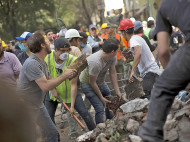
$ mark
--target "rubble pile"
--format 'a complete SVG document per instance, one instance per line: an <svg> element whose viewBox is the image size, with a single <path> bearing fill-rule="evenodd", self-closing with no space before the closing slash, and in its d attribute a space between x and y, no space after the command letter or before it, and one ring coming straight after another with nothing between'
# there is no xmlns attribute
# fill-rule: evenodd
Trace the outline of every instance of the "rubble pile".
<svg viewBox="0 0 190 142"><path fill-rule="evenodd" d="M143 79L134 75L134 77L133 75L134 79L133 83L129 83L129 81L127 80L125 85L125 89L124 87L126 94L126 99L131 100L132 100L139 97L143 97L145 95L143 91L142 85Z"/></svg>
<svg viewBox="0 0 190 142"><path fill-rule="evenodd" d="M126 103L126 102L122 97L120 100L118 96L113 96L109 95L111 96L106 96L105 98L110 101L111 101L111 103L107 103L106 107L113 112L113 116L114 114L115 116L116 112L121 105Z"/></svg>
<svg viewBox="0 0 190 142"><path fill-rule="evenodd" d="M104 123L98 124L96 128L92 131L85 134L77 138L76 142L140 142L141 138L137 136L137 133L139 129L142 124L146 119L148 108L149 100L145 99L134 99L136 100L129 101L122 105L120 107L117 111L115 116L112 120L108 120ZM165 123L164 130L164 141L175 142L188 142L190 139L190 134L189 136L190 128L190 104L181 102L180 100L175 99L170 112L167 118L166 125Z"/></svg>

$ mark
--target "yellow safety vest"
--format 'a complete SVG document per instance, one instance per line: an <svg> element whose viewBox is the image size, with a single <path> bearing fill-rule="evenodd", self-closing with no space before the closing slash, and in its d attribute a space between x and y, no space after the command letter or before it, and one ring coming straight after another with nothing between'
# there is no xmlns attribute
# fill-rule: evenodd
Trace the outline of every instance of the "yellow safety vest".
<svg viewBox="0 0 190 142"><path fill-rule="evenodd" d="M66 80L62 82L59 86L56 87L56 91L57 91L61 99L66 103L71 103L71 86L70 81L71 80L67 79ZM46 56L45 60L47 64L49 73L50 73L51 78L57 78L59 76L56 70L55 62L54 58L55 56L53 51L52 53ZM68 66L78 58L72 55L70 53L69 56L64 65L62 70L64 71L62 72L64 75L65 69L65 67ZM51 91L49 91L50 99L54 101L57 101L60 102L53 96Z"/></svg>

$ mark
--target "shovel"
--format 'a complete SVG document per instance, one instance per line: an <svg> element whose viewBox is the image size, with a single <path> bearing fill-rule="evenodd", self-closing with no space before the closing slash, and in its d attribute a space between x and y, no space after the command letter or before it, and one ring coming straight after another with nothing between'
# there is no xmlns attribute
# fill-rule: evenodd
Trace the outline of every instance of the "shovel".
<svg viewBox="0 0 190 142"><path fill-rule="evenodd" d="M78 123L82 128L85 132L86 130L86 129L84 125L82 123L77 117L75 114L71 113L71 110L70 109L65 102L63 102L61 98L58 96L57 98L65 107L70 113L73 117Z"/></svg>

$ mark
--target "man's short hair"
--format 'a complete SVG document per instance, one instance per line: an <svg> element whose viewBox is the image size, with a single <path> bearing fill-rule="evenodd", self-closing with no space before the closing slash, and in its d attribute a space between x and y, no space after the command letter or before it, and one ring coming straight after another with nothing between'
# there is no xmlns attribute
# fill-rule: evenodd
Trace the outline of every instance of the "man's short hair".
<svg viewBox="0 0 190 142"><path fill-rule="evenodd" d="M110 38L110 39L105 40L104 45L103 43L102 50L106 53L111 53L114 49L114 51L118 50L119 46L119 40L118 40L114 38Z"/></svg>
<svg viewBox="0 0 190 142"><path fill-rule="evenodd" d="M88 38L88 36L85 32L81 32L79 33L82 38Z"/></svg>
<svg viewBox="0 0 190 142"><path fill-rule="evenodd" d="M49 29L45 31L45 35L46 35L50 32L53 32L53 30Z"/></svg>
<svg viewBox="0 0 190 142"><path fill-rule="evenodd" d="M33 34L27 41L28 46L31 52L34 53L40 52L42 49L41 44L45 44L45 39L43 35L39 32L37 32Z"/></svg>
<svg viewBox="0 0 190 142"><path fill-rule="evenodd" d="M154 21L151 20L147 22L147 27L150 28L152 27L150 26L154 26Z"/></svg>
<svg viewBox="0 0 190 142"><path fill-rule="evenodd" d="M134 30L134 34L137 34L142 33L143 29L143 27L141 27L135 31Z"/></svg>

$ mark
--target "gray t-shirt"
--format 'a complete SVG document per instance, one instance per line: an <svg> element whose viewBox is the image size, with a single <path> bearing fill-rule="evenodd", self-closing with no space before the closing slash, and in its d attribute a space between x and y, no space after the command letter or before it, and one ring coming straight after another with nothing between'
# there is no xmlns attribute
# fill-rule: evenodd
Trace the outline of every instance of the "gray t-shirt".
<svg viewBox="0 0 190 142"><path fill-rule="evenodd" d="M17 91L18 91L22 94L21 97L30 105L32 105L29 107L36 108L42 108L45 95L46 92L43 92L36 82L34 81L44 76L45 75L48 80L48 71L46 62L43 63L38 57L33 54L32 54L24 63L20 73L18 82Z"/></svg>
<svg viewBox="0 0 190 142"><path fill-rule="evenodd" d="M141 57L140 61L138 65L138 67L141 77L143 77L146 73L150 72L157 73L159 72L159 68L155 61L155 59L152 53L151 53L150 49L147 44L143 38L137 35L133 35L130 40L130 47L133 54L134 56L134 48L132 47L139 46L140 46L141 50Z"/></svg>
<svg viewBox="0 0 190 142"><path fill-rule="evenodd" d="M101 50L93 54L88 57L87 56L88 67L83 71L79 77L81 83L89 83L89 75L96 76L98 76L96 81L98 85L100 85L105 81L105 77L108 70L111 66L116 64L117 61L116 56L113 58L105 62L101 55Z"/></svg>

